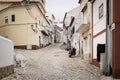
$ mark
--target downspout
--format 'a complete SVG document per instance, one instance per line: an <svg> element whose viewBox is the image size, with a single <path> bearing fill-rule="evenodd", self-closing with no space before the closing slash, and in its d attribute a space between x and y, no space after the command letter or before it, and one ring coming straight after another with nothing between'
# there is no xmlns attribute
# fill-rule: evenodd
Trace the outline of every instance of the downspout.
<svg viewBox="0 0 120 80"><path fill-rule="evenodd" d="M107 5L106 8L106 16L107 14L106 19L106 69L107 67L106 72L106 76L110 76L111 75L110 64L110 58L111 54L110 56L111 52L111 36L110 23L110 18L111 20L110 16L111 17L110 13L111 5L110 0L107 0L106 5Z"/></svg>
<svg viewBox="0 0 120 80"><path fill-rule="evenodd" d="M109 17L108 13L109 9L108 11L108 4L109 0L106 0L106 48L105 46L106 50L105 48L106 52L106 66L104 67L106 67L105 71L106 69L105 74L107 77L108 73L109 69L108 71L109 67L108 66L108 56L109 52L108 54L108 48L109 44L108 43L109 39L108 34L109 30L108 29L108 24L109 20L108 22L109 18L108 15Z"/></svg>

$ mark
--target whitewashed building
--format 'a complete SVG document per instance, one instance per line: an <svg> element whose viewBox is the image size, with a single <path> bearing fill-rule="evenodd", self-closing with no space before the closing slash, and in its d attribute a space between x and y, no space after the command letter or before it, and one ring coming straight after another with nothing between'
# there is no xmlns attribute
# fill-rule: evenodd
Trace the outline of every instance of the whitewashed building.
<svg viewBox="0 0 120 80"><path fill-rule="evenodd" d="M62 38L62 33L63 29L57 25L55 25L54 30L55 35L54 38L55 39L54 42L57 43L61 43L62 41L61 42Z"/></svg>
<svg viewBox="0 0 120 80"><path fill-rule="evenodd" d="M8 39L4 38L0 36L0 79L1 80L1 78L3 78L13 73L14 73L14 59L13 61L14 57L13 59L14 51L14 45L12 41Z"/></svg>
<svg viewBox="0 0 120 80"><path fill-rule="evenodd" d="M56 22L54 23L61 28L60 35L61 35L60 42L62 43L66 42L64 43L67 43L67 39L65 33L64 35L63 25L63 21L59 21L59 20Z"/></svg>
<svg viewBox="0 0 120 80"><path fill-rule="evenodd" d="M106 0L95 0L93 3L93 59L96 66L96 63L98 67L99 64L97 60L97 48L98 44L106 44Z"/></svg>
<svg viewBox="0 0 120 80"><path fill-rule="evenodd" d="M54 24L55 18L55 17L52 13L48 12L46 14L47 19L49 20L51 28L50 26L49 31L50 37L49 35L50 43L54 43L54 34L55 36L54 32L55 22Z"/></svg>
<svg viewBox="0 0 120 80"><path fill-rule="evenodd" d="M79 7L80 13L80 25L78 30L77 31L80 35L80 51L81 57L85 59L86 60L91 63L92 61L92 30L91 32L92 28L91 30L92 26L92 6L90 0L79 0L80 8Z"/></svg>
<svg viewBox="0 0 120 80"><path fill-rule="evenodd" d="M75 47L77 49L77 53L79 53L79 34L75 31L77 31L80 25L80 9L79 11L80 6L77 7L68 12L65 13L67 14L65 14L63 22L64 23L63 27L64 26L65 33L67 38L67 44L69 44L68 47Z"/></svg>

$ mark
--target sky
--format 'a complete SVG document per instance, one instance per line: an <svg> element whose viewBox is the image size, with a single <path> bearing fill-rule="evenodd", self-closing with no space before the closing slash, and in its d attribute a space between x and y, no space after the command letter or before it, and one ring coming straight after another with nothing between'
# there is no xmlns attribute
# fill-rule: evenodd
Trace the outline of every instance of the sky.
<svg viewBox="0 0 120 80"><path fill-rule="evenodd" d="M49 12L53 14L54 14L54 15L57 21L58 20L63 21L63 20L65 13L66 12L67 12L73 9L74 8L75 8L80 5L78 3L79 0L46 0L46 8L47 12Z"/></svg>

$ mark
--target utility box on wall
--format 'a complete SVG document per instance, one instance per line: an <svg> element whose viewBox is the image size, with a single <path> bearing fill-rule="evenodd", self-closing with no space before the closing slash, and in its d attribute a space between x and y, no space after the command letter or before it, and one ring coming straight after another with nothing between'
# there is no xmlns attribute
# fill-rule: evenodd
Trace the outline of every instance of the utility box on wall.
<svg viewBox="0 0 120 80"><path fill-rule="evenodd" d="M14 73L14 59L13 61L14 57L13 59L14 51L14 46L12 41L3 37L0 36L0 79L5 77L13 73Z"/></svg>

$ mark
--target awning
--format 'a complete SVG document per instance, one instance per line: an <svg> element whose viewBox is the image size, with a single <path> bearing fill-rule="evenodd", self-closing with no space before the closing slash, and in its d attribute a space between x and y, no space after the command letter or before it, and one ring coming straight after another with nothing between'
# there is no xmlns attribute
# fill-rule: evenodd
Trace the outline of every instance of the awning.
<svg viewBox="0 0 120 80"><path fill-rule="evenodd" d="M78 30L76 31L79 33L84 33L90 29L90 28L89 24L81 24Z"/></svg>

